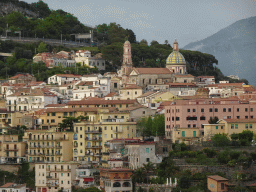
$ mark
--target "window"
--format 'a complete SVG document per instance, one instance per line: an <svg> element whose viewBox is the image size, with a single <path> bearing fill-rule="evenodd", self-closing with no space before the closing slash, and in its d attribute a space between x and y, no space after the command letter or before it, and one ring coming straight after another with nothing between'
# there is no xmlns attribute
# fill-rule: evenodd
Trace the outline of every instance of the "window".
<svg viewBox="0 0 256 192"><path fill-rule="evenodd" d="M201 115L200 120L205 120L206 119L203 115L202 117Z"/></svg>
<svg viewBox="0 0 256 192"><path fill-rule="evenodd" d="M221 126L221 129L223 129L223 126Z"/></svg>
<svg viewBox="0 0 256 192"><path fill-rule="evenodd" d="M209 112L212 112L213 111L211 107L209 110Z"/></svg>
<svg viewBox="0 0 256 192"><path fill-rule="evenodd" d="M111 138L113 138L113 134L111 134Z"/></svg>
<svg viewBox="0 0 256 192"><path fill-rule="evenodd" d="M185 131L182 131L182 137L185 137Z"/></svg>
<svg viewBox="0 0 256 192"><path fill-rule="evenodd" d="M253 119L253 116L250 116L251 119Z"/></svg>
<svg viewBox="0 0 256 192"><path fill-rule="evenodd" d="M224 183L221 183L221 190L224 190Z"/></svg>
<svg viewBox="0 0 256 192"><path fill-rule="evenodd" d="M231 124L231 129L234 129L234 124Z"/></svg>
<svg viewBox="0 0 256 192"><path fill-rule="evenodd" d="M193 112L196 112L196 109L193 109Z"/></svg>
<svg viewBox="0 0 256 192"><path fill-rule="evenodd" d="M104 137L107 138L107 134L105 134Z"/></svg>
<svg viewBox="0 0 256 192"><path fill-rule="evenodd" d="M204 113L204 109L202 107L201 112Z"/></svg>
<svg viewBox="0 0 256 192"><path fill-rule="evenodd" d="M245 119L248 119L248 116L245 116Z"/></svg>
<svg viewBox="0 0 256 192"><path fill-rule="evenodd" d="M252 124L250 124L250 129L252 129Z"/></svg>
<svg viewBox="0 0 256 192"><path fill-rule="evenodd" d="M117 88L117 83L114 83L114 88Z"/></svg>
<svg viewBox="0 0 256 192"><path fill-rule="evenodd" d="M150 158L146 158L146 162L149 162L150 160Z"/></svg>
<svg viewBox="0 0 256 192"><path fill-rule="evenodd" d="M105 125L104 130L107 130L107 127Z"/></svg>
<svg viewBox="0 0 256 192"><path fill-rule="evenodd" d="M51 119L51 123L55 123L55 119Z"/></svg>
<svg viewBox="0 0 256 192"><path fill-rule="evenodd" d="M52 116L56 116L56 113L54 112L53 111Z"/></svg>
<svg viewBox="0 0 256 192"><path fill-rule="evenodd" d="M239 112L239 108L237 108L237 112Z"/></svg>
<svg viewBox="0 0 256 192"><path fill-rule="evenodd" d="M226 112L226 108L223 108L223 112Z"/></svg>
<svg viewBox="0 0 256 192"><path fill-rule="evenodd" d="M240 119L240 116L237 116L237 119Z"/></svg>
<svg viewBox="0 0 256 192"><path fill-rule="evenodd" d="M176 121L179 121L181 119L178 117L176 117Z"/></svg>
<svg viewBox="0 0 256 192"><path fill-rule="evenodd" d="M82 131L82 127L80 127L80 131Z"/></svg>
<svg viewBox="0 0 256 192"><path fill-rule="evenodd" d="M238 124L235 124L235 129L238 129Z"/></svg>
<svg viewBox="0 0 256 192"><path fill-rule="evenodd" d="M80 138L82 138L82 134L80 134Z"/></svg>
<svg viewBox="0 0 256 192"><path fill-rule="evenodd" d="M193 128L197 127L196 126L196 124L193 124Z"/></svg>
<svg viewBox="0 0 256 192"><path fill-rule="evenodd" d="M248 108L245 108L245 112L248 112Z"/></svg>
<svg viewBox="0 0 256 192"><path fill-rule="evenodd" d="M146 153L149 153L149 148L146 148Z"/></svg>
<svg viewBox="0 0 256 192"><path fill-rule="evenodd" d="M188 124L188 128L192 127L190 126L192 125Z"/></svg>
<svg viewBox="0 0 256 192"><path fill-rule="evenodd" d="M218 112L218 108L215 108L215 112Z"/></svg>
<svg viewBox="0 0 256 192"><path fill-rule="evenodd" d="M253 112L253 108L250 108L250 111Z"/></svg>
<svg viewBox="0 0 256 192"><path fill-rule="evenodd" d="M216 129L218 129L218 126L216 126Z"/></svg>
<svg viewBox="0 0 256 192"><path fill-rule="evenodd" d="M228 108L228 112L231 112L231 108Z"/></svg>
<svg viewBox="0 0 256 192"><path fill-rule="evenodd" d="M245 124L245 128L248 129L248 124Z"/></svg>
<svg viewBox="0 0 256 192"><path fill-rule="evenodd" d="M187 109L187 112L190 112L190 109Z"/></svg>

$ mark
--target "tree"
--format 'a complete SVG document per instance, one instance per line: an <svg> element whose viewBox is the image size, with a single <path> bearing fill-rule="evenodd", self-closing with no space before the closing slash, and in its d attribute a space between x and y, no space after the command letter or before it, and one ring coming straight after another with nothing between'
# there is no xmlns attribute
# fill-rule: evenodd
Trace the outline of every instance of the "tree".
<svg viewBox="0 0 256 192"><path fill-rule="evenodd" d="M253 132L249 130L244 130L243 132L238 134L239 140L240 141L242 146L246 146L251 144L251 142L253 139Z"/></svg>
<svg viewBox="0 0 256 192"><path fill-rule="evenodd" d="M39 13L39 17L41 18L45 18L49 16L51 14L51 10L49 9L48 4L44 3L44 2L39 0L38 2L34 3L31 4L32 11L33 9L34 11Z"/></svg>
<svg viewBox="0 0 256 192"><path fill-rule="evenodd" d="M70 131L73 131L73 124L76 122L78 122L78 118L72 117L66 117L61 121L63 122L59 124L60 129L64 130L65 128L69 128Z"/></svg>
<svg viewBox="0 0 256 192"><path fill-rule="evenodd" d="M155 115L155 116L152 123L152 135L156 136L156 135L160 136L164 136L165 134L165 119L164 114L160 114L162 115Z"/></svg>
<svg viewBox="0 0 256 192"><path fill-rule="evenodd" d="M148 43L146 39L142 39L140 42L141 45L145 45L148 46Z"/></svg>
<svg viewBox="0 0 256 192"><path fill-rule="evenodd" d="M216 115L214 118L210 117L209 122L208 120L209 124L218 124L216 123L220 120L219 119Z"/></svg>
<svg viewBox="0 0 256 192"><path fill-rule="evenodd" d="M175 166L175 162L170 158L172 157L165 157L159 165L158 164L157 171L157 176L165 179L163 180L166 180L166 178L169 178L173 176L179 169L179 168Z"/></svg>
<svg viewBox="0 0 256 192"><path fill-rule="evenodd" d="M146 163L148 164L143 164L143 169L145 170L147 179L147 183L149 183L149 180L148 179L150 174L148 173L153 172L154 174L155 170L155 165L151 162Z"/></svg>
<svg viewBox="0 0 256 192"><path fill-rule="evenodd" d="M133 174L132 177L133 182L139 182L137 183L145 182L146 175L145 168L144 170L141 166L141 168L136 169Z"/></svg>
<svg viewBox="0 0 256 192"><path fill-rule="evenodd" d="M227 151L224 151L220 152L217 156L217 158L220 163L224 163L225 164L229 162L230 161L229 152Z"/></svg>
<svg viewBox="0 0 256 192"><path fill-rule="evenodd" d="M230 145L230 141L226 134L222 133L224 134L215 134L213 138L212 138L214 142L214 145L218 147L228 146Z"/></svg>
<svg viewBox="0 0 256 192"><path fill-rule="evenodd" d="M189 177L183 176L179 179L178 186L179 184L180 188L184 189L188 189L190 186L191 185Z"/></svg>
<svg viewBox="0 0 256 192"><path fill-rule="evenodd" d="M43 42L41 42L38 47L37 51L39 52L37 53L42 53L47 51L47 44L46 44Z"/></svg>

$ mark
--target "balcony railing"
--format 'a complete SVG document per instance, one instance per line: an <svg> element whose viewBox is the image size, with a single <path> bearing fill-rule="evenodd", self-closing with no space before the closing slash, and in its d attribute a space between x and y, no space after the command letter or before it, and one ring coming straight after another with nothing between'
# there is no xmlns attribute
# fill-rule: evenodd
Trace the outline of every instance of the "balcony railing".
<svg viewBox="0 0 256 192"><path fill-rule="evenodd" d="M18 151L18 148L4 148L4 151Z"/></svg>
<svg viewBox="0 0 256 192"><path fill-rule="evenodd" d="M122 133L124 131L122 130L118 129L120 130L113 130L114 133Z"/></svg>
<svg viewBox="0 0 256 192"><path fill-rule="evenodd" d="M85 133L88 133L86 134L91 133L102 133L102 132L101 128L100 130L85 130Z"/></svg>

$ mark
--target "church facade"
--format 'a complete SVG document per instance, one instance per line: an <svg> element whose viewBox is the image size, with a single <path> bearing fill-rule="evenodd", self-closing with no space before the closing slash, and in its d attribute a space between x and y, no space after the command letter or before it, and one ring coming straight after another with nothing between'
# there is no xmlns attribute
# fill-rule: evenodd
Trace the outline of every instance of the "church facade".
<svg viewBox="0 0 256 192"><path fill-rule="evenodd" d="M124 42L123 53L123 61L120 72L119 70L118 72L118 76L122 78L122 83L125 84L135 84L144 88L148 85L151 84L163 84L174 81L173 80L174 74L179 74L181 75L186 73L186 62L183 56L179 51L178 44L175 38L175 41L173 45L173 51L168 57L166 61L166 67L164 68L133 68L131 50L131 45L129 41Z"/></svg>

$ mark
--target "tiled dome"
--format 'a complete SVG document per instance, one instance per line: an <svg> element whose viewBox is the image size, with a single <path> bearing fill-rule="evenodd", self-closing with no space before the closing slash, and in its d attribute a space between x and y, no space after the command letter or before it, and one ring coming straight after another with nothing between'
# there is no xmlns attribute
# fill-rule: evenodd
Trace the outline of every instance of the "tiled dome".
<svg viewBox="0 0 256 192"><path fill-rule="evenodd" d="M178 51L173 51L168 57L166 61L167 66L169 64L183 64L187 63L185 61L185 59L182 54Z"/></svg>

